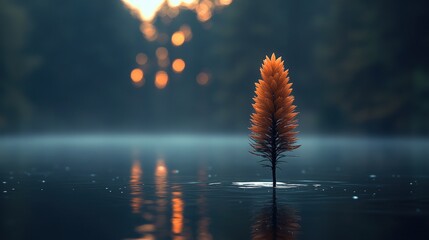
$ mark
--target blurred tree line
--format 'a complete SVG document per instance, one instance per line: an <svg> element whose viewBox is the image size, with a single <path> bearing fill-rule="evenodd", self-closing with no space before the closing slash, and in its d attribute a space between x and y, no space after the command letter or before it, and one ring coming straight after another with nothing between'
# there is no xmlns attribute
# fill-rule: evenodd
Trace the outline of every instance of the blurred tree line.
<svg viewBox="0 0 429 240"><path fill-rule="evenodd" d="M215 14L208 23L199 23L192 12L182 11L176 19L167 23L158 17L155 23L159 30L171 34L184 23L191 26L194 38L179 49L162 42L146 42L139 30L139 21L132 16L119 0L65 1L43 0L0 0L0 132L79 131L247 131L255 82L259 76L259 68L264 57L273 52L283 56L290 73L299 110L302 132L394 134L410 134L423 135L429 133L429 23L426 11L429 4L421 0L402 1L370 0L349 1L343 0L323 0L301 1L281 0L261 1L235 0L230 6ZM130 71L136 67L135 57L138 52L145 52L151 60L155 57L155 48L166 45L171 55L183 58L187 64L184 73L179 75L169 71L170 79L168 86L162 90L155 89L153 82L156 66L145 72L145 84L140 88L134 87L129 78ZM196 83L195 76L201 71L209 71L211 78L205 87Z"/></svg>

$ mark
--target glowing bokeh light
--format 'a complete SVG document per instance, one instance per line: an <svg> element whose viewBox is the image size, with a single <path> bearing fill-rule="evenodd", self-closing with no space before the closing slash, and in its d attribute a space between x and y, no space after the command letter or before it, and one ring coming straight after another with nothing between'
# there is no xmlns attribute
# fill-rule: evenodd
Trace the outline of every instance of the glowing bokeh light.
<svg viewBox="0 0 429 240"><path fill-rule="evenodd" d="M202 1L196 8L197 17L201 22L205 22L209 20L212 16L211 8L212 6L210 1Z"/></svg>
<svg viewBox="0 0 429 240"><path fill-rule="evenodd" d="M211 19L214 10L225 7L231 4L233 0L145 0L147 1L139 0L121 0L126 7L131 11L132 15L138 18L142 22L141 31L147 40L152 41L156 40L159 37L156 29L152 24L156 16L161 16L163 21L167 23L177 16L178 16L181 9L187 9L195 12L199 21L205 22Z"/></svg>
<svg viewBox="0 0 429 240"><path fill-rule="evenodd" d="M168 50L164 47L160 47L156 49L156 55L159 60L163 60L168 58Z"/></svg>
<svg viewBox="0 0 429 240"><path fill-rule="evenodd" d="M169 12L176 12L173 17L178 15L178 9L181 8L191 10L195 10L198 15L198 11L205 11L209 10L211 14L212 9L216 8L220 8L231 4L232 0L193 0L149 0L145 1L141 0L121 0L124 4L131 12L135 16L144 21L149 22L153 21L155 17L159 14L170 15ZM164 6L169 7L164 9ZM200 8L200 10L197 9Z"/></svg>
<svg viewBox="0 0 429 240"><path fill-rule="evenodd" d="M151 25L153 24L149 22L143 22L140 26L140 30L148 41L154 41L158 38L158 34L156 29L155 26Z"/></svg>
<svg viewBox="0 0 429 240"><path fill-rule="evenodd" d="M171 38L171 41L174 46L179 46L183 45L183 44L185 41L185 35L182 31L178 31L174 33Z"/></svg>
<svg viewBox="0 0 429 240"><path fill-rule="evenodd" d="M134 15L143 21L152 21L155 17L161 8L165 1L166 0L150 0L146 1L138 0L122 0L122 1L125 5L131 12Z"/></svg>
<svg viewBox="0 0 429 240"><path fill-rule="evenodd" d="M136 63L140 65L143 65L147 63L148 59L147 55L143 53L140 53L136 55Z"/></svg>
<svg viewBox="0 0 429 240"><path fill-rule="evenodd" d="M143 80L144 74L142 70L138 68L136 68L131 71L130 77L133 83L141 83Z"/></svg>
<svg viewBox="0 0 429 240"><path fill-rule="evenodd" d="M231 4L232 2L232 0L219 0L219 3L222 5L226 6Z"/></svg>
<svg viewBox="0 0 429 240"><path fill-rule="evenodd" d="M175 59L172 64L173 71L177 73L179 73L183 72L183 69L184 71L186 65L184 60L179 58L180 59Z"/></svg>
<svg viewBox="0 0 429 240"><path fill-rule="evenodd" d="M209 81L210 77L208 73L204 72L202 72L198 74L197 77L197 83L201 85L206 85Z"/></svg>
<svg viewBox="0 0 429 240"><path fill-rule="evenodd" d="M155 86L159 89L164 89L168 83L168 78L169 80L168 74L164 71L159 71L156 73L155 82Z"/></svg>
<svg viewBox="0 0 429 240"><path fill-rule="evenodd" d="M189 25L184 24L184 26L183 24L180 28L180 30L185 36L185 41L190 41L192 38L192 31Z"/></svg>

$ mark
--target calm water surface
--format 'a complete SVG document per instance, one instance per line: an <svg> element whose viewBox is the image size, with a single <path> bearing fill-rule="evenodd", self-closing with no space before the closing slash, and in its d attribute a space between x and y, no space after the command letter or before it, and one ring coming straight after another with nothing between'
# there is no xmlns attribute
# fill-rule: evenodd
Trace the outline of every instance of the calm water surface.
<svg viewBox="0 0 429 240"><path fill-rule="evenodd" d="M289 157L278 172L278 181L282 182L274 192L270 185L270 169L259 167L257 157L251 156L247 136L187 136L181 135L101 136L57 136L0 138L0 239L199 239L203 240L216 239L299 239L303 240L324 239L368 239L429 239L429 141L421 139L391 139L316 137L303 137L299 144L303 146Z"/></svg>

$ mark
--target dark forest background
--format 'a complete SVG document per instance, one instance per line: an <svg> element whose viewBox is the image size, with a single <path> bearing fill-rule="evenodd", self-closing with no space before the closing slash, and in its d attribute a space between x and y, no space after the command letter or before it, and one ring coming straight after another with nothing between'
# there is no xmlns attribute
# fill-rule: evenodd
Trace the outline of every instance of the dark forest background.
<svg viewBox="0 0 429 240"><path fill-rule="evenodd" d="M170 35L184 23L192 27L193 39L179 49L167 44L170 53L183 58L188 65L181 75L170 72L170 83L161 91L153 85L154 71L147 71L144 86L138 88L132 84L129 78L130 71L136 67L135 57L138 52L145 52L150 58L161 44L146 41L139 30L140 21L133 17L119 0L0 0L0 132L4 134L18 133L73 132L247 132L255 81L259 78L259 68L264 57L274 52L283 57L293 82L302 133L428 135L429 128L429 2L421 0L400 1L392 0L317 0L302 1L282 0L236 0L229 6L216 13L208 23L200 23L193 12L183 10L170 24L157 19L154 25ZM194 78L202 70L209 72L211 77L208 85L200 86Z"/></svg>

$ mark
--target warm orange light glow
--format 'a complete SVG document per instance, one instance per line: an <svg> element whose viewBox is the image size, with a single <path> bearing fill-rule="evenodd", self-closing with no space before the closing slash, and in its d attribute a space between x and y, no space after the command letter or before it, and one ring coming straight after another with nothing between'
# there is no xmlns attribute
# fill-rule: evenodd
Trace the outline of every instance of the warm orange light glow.
<svg viewBox="0 0 429 240"><path fill-rule="evenodd" d="M156 74L155 81L155 86L159 89L161 89L165 88L168 83L168 78L169 80L168 74L164 71L158 71Z"/></svg>
<svg viewBox="0 0 429 240"><path fill-rule="evenodd" d="M156 49L156 55L159 60L163 60L168 58L168 50L164 47L160 47Z"/></svg>
<svg viewBox="0 0 429 240"><path fill-rule="evenodd" d="M174 33L171 38L171 41L174 46L179 46L183 45L183 44L185 40L185 35L182 31L178 31Z"/></svg>
<svg viewBox="0 0 429 240"><path fill-rule="evenodd" d="M174 186L175 190L177 190L172 193L173 194L172 203L172 216L171 220L172 226L172 232L177 235L181 234L183 230L184 216L184 203L181 197L182 194L179 187L178 186Z"/></svg>
<svg viewBox="0 0 429 240"><path fill-rule="evenodd" d="M140 30L148 41L153 41L157 39L158 35L157 31L155 27L152 23L146 22L145 22L140 25Z"/></svg>
<svg viewBox="0 0 429 240"><path fill-rule="evenodd" d="M157 198L156 203L156 212L157 210L156 220L155 224L157 228L161 228L161 227L165 226L166 219L166 215L165 213L168 203L167 198L166 200L167 194L167 178L168 170L164 160L162 159L158 159L156 164L155 171L155 190L156 190L155 194Z"/></svg>
<svg viewBox="0 0 429 240"><path fill-rule="evenodd" d="M129 8L133 15L139 18L140 20L145 21L152 21L158 12L161 8L165 0L152 0L148 1L136 0L122 0L122 1L128 9Z"/></svg>
<svg viewBox="0 0 429 240"><path fill-rule="evenodd" d="M136 60L137 64L142 65L146 64L148 60L148 59L147 55L143 53L140 53L136 55Z"/></svg>
<svg viewBox="0 0 429 240"><path fill-rule="evenodd" d="M212 18L213 11L227 6L231 4L233 0L145 0L121 0L126 7L130 10L131 14L139 19L142 23L140 29L144 36L149 41L159 40L163 43L164 39L158 39L162 37L159 36L156 28L153 24L154 19L158 15L164 23L169 23L174 18L179 15L179 12L183 9L187 9L195 12L199 21L205 22ZM192 36L185 33L185 41L189 41Z"/></svg>
<svg viewBox="0 0 429 240"><path fill-rule="evenodd" d="M209 81L210 77L208 73L204 72L202 72L198 74L197 77L197 83L201 85L206 85Z"/></svg>
<svg viewBox="0 0 429 240"><path fill-rule="evenodd" d="M158 159L157 162L155 172L156 194L157 196L158 197L160 198L165 197L166 193L166 182L168 171L168 170L163 159Z"/></svg>
<svg viewBox="0 0 429 240"><path fill-rule="evenodd" d="M175 59L173 62L172 67L174 71L174 72L179 73L183 72L183 69L184 71L186 65L184 60L182 59Z"/></svg>
<svg viewBox="0 0 429 240"><path fill-rule="evenodd" d="M137 227L136 226L136 231L142 234L150 232L154 232L156 229L155 225L151 224L144 224L142 225L141 225Z"/></svg>
<svg viewBox="0 0 429 240"><path fill-rule="evenodd" d="M144 74L142 70L138 68L131 70L131 72L130 77L133 82L137 84L142 82L143 80Z"/></svg>
<svg viewBox="0 0 429 240"><path fill-rule="evenodd" d="M203 0L198 6L197 4L196 11L198 20L202 21L200 22L205 22L209 20L212 16L212 9L211 9L213 6L212 2L207 0Z"/></svg>
<svg viewBox="0 0 429 240"><path fill-rule="evenodd" d="M222 5L226 6L231 4L232 2L232 0L219 0L219 3Z"/></svg>
<svg viewBox="0 0 429 240"><path fill-rule="evenodd" d="M135 213L139 213L141 207L143 203L142 190L142 181L141 183L142 170L140 164L141 163L137 160L133 162L131 169L130 182L129 182L132 199L131 197L131 204L132 212Z"/></svg>
<svg viewBox="0 0 429 240"><path fill-rule="evenodd" d="M170 18L176 17L179 13L180 9L186 9L191 10L196 12L199 20L204 22L210 19L212 15L212 11L218 8L222 8L232 3L232 0L149 0L145 1L141 0L122 0L125 6L130 10L132 14L138 18L143 22L153 22L154 18L158 15L167 16Z"/></svg>
<svg viewBox="0 0 429 240"><path fill-rule="evenodd" d="M179 30L185 35L185 41L190 41L192 38L192 31L189 25L184 24L184 25L181 26Z"/></svg>

